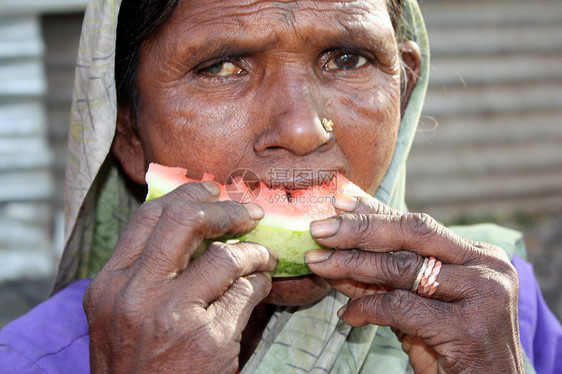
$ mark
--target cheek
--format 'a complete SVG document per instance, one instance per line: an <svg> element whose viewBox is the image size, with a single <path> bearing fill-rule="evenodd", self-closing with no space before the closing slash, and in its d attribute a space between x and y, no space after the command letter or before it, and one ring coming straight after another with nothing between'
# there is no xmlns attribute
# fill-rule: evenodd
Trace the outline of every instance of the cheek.
<svg viewBox="0 0 562 374"><path fill-rule="evenodd" d="M211 104L200 98L194 99L192 95L181 92L168 92L156 95L152 95L146 100L149 104L142 104L142 116L139 120L142 131L147 162L156 162L168 165L187 167L192 178L200 178L204 172L213 171L218 180L226 179L227 175L235 168L238 161L242 157L244 150L243 144L248 144L252 136L245 124L248 120L245 116L246 110L233 111L227 104L215 103Z"/></svg>
<svg viewBox="0 0 562 374"><path fill-rule="evenodd" d="M338 127L335 138L349 160L350 170L349 178L351 179L366 191L372 194L376 191L385 174L393 154L400 122L400 107L399 84L391 79L386 89L376 90L370 95L351 95L340 98L338 105L341 109L337 111L345 115L338 120Z"/></svg>

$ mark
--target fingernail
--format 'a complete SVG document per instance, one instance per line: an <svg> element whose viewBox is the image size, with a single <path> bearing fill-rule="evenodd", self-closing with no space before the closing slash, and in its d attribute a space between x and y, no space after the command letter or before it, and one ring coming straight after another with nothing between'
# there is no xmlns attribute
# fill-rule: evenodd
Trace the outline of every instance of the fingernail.
<svg viewBox="0 0 562 374"><path fill-rule="evenodd" d="M251 219L256 220L261 220L265 215L265 213L263 209L258 205L253 203L249 203L244 205Z"/></svg>
<svg viewBox="0 0 562 374"><path fill-rule="evenodd" d="M203 183L201 184L214 196L219 196L220 194L220 189L217 184L214 183L210 181L201 182Z"/></svg>
<svg viewBox="0 0 562 374"><path fill-rule="evenodd" d="M338 318L342 319L342 318L344 314L347 309L347 305L344 305L343 307L338 310L337 314Z"/></svg>
<svg viewBox="0 0 562 374"><path fill-rule="evenodd" d="M325 261L329 259L333 253L333 251L329 250L324 250L318 249L320 250L311 250L305 253L305 262L308 264L312 264L319 263Z"/></svg>
<svg viewBox="0 0 562 374"><path fill-rule="evenodd" d="M339 229L341 225L341 219L337 217L317 221L313 221L310 225L310 231L312 236L316 238L325 238L334 235Z"/></svg>
<svg viewBox="0 0 562 374"><path fill-rule="evenodd" d="M334 200L333 204L336 209L348 212L351 212L355 210L358 204L358 199L354 197L342 194L336 194L334 198Z"/></svg>

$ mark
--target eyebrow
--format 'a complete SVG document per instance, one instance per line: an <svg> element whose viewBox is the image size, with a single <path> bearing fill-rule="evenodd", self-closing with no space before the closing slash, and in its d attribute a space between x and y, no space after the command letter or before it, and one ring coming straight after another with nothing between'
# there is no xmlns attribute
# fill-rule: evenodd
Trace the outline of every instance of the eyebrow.
<svg viewBox="0 0 562 374"><path fill-rule="evenodd" d="M378 33L374 33L365 27L360 27L358 28L344 28L345 32L330 34L324 36L322 40L328 45L332 45L346 47L350 49L364 49L366 45L367 48L372 50L376 53L381 53L387 50L388 45L385 41L383 36Z"/></svg>
<svg viewBox="0 0 562 374"><path fill-rule="evenodd" d="M218 38L212 35L206 37L199 42L195 43L198 47L192 51L191 56L199 60L205 60L226 57L238 57L260 53L262 53L273 47L278 42L277 38L268 38L269 40L256 40L255 38L225 37Z"/></svg>
<svg viewBox="0 0 562 374"><path fill-rule="evenodd" d="M274 32L270 32L266 35L260 35L248 34L243 31L226 36L212 31L203 37L195 39L191 38L190 47L186 50L192 58L201 62L208 60L230 57L239 57L262 53L272 48L281 41L278 35ZM353 50L370 50L377 54L388 52L391 44L387 42L387 34L360 24L346 26L343 22L338 22L339 27L328 33L324 33L320 36L314 33L307 37L306 44L319 46L324 49L332 47L341 47Z"/></svg>
<svg viewBox="0 0 562 374"><path fill-rule="evenodd" d="M200 43L195 43L199 46L189 54L197 61L202 62L209 60L225 58L240 57L262 53L273 47L279 42L276 37L264 42L250 38L246 39L236 38L223 38L207 37ZM388 52L389 48L385 42L378 38L365 38L364 34L359 38L357 32L350 33L342 33L327 35L318 40L310 41L306 41L314 45L321 44L323 49L327 49L331 47L340 47L351 50L370 50L377 54Z"/></svg>

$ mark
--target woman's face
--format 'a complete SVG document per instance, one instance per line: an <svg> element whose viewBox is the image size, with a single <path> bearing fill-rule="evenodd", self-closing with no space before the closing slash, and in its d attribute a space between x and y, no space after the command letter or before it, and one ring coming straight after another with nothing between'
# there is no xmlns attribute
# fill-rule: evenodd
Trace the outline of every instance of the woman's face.
<svg viewBox="0 0 562 374"><path fill-rule="evenodd" d="M400 121L400 66L398 48L385 0L260 1L248 0L182 1L163 28L144 45L139 61L137 82L139 102L135 128L139 138L127 140L132 145L125 168L136 181L142 181L146 163L151 162L188 168L190 177L199 178L206 172L214 174L223 183L232 171L242 168L253 170L265 183L271 183L272 172L290 179L275 181L290 184L294 170L338 170L372 195L384 176L393 153ZM268 301L280 304L303 304L315 301L324 296L329 288L325 282L313 276L276 280ZM327 133L320 122L323 117L333 120L334 132ZM310 173L310 179L298 183L317 184L316 173Z"/></svg>

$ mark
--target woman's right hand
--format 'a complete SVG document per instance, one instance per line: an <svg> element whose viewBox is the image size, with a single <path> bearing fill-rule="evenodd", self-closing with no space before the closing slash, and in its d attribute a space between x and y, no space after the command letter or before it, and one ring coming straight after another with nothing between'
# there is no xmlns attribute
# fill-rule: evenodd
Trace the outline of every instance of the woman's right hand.
<svg viewBox="0 0 562 374"><path fill-rule="evenodd" d="M142 204L120 238L110 259L90 285L84 299L84 307L89 324L90 342L90 365L93 373L114 372L137 373L164 372L235 372L238 367L241 335L255 306L268 295L271 288L271 276L267 273L276 267L277 257L261 245L244 242L234 244L212 243L203 254L195 259L190 259L203 240L219 237L225 234L241 233L253 229L263 216L263 210L255 204L242 205L231 201L217 201L218 187L210 182L186 184L161 198Z"/></svg>

